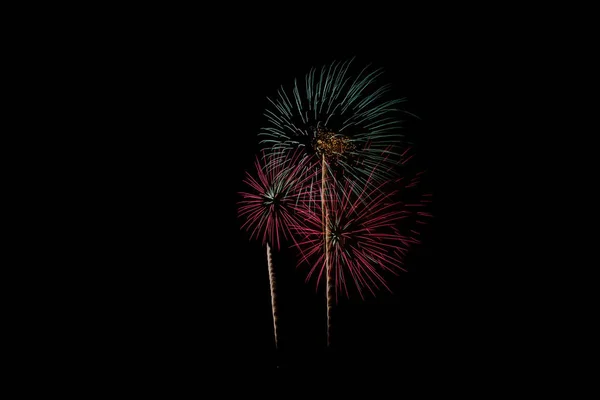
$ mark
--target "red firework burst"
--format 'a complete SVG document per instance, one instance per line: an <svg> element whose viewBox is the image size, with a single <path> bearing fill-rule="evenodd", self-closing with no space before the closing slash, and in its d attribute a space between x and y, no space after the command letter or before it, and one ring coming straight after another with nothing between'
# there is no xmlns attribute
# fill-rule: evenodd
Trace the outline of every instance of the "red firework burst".
<svg viewBox="0 0 600 400"><path fill-rule="evenodd" d="M422 224L432 215L424 210L431 198L430 194L418 195L419 200L408 203L404 200L409 189L418 185L422 173L418 173L413 179L402 178L376 185L369 179L358 189L356 182L340 182L330 178L327 183L325 201L328 213L328 230L323 229L324 220L321 213L321 203L312 201L312 208L302 207L296 210L301 216L302 223L293 224L293 228L298 234L296 245L301 255L299 264L310 264L307 281L316 275L317 287L326 272L324 248L328 239L329 255L336 300L341 292L350 297L348 283L353 282L363 300L365 288L374 296L376 290L383 287L390 291L385 276L388 272L397 275L399 271L404 271L403 264L404 257L412 246L421 242L417 238L419 234L412 223ZM327 239L324 231L328 232Z"/></svg>
<svg viewBox="0 0 600 400"><path fill-rule="evenodd" d="M276 249L280 248L282 240L291 238L290 226L298 226L299 210L309 197L303 195L303 190L311 186L311 182L316 173L315 165L299 152L295 152L287 157L281 154L263 152L255 161L255 175L247 171L244 182L249 188L249 192L241 192L242 200L238 202L238 216L246 220L241 227L250 233L250 239L259 239L264 245L269 244Z"/></svg>

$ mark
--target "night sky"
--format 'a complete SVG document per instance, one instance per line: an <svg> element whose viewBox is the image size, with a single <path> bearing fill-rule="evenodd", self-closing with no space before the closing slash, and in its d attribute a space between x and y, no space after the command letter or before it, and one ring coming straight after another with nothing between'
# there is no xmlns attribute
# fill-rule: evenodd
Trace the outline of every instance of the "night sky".
<svg viewBox="0 0 600 400"><path fill-rule="evenodd" d="M469 300L470 293L484 291L464 282L466 262L463 256L469 240L460 213L468 200L461 194L460 157L454 152L466 140L460 134L464 116L456 112L464 98L460 92L459 53L453 53L451 44L425 40L391 40L374 45L366 40L330 40L319 43L301 38L275 43L267 36L196 42L173 33L165 39L160 35L145 38L129 35L104 63L108 87L117 88L114 102L105 103L106 112L116 117L111 132L103 138L113 148L107 164L114 176L108 199L120 225L103 241L107 255L102 275L110 283L102 310L106 322L100 352L105 349L120 368L194 376L201 368L245 370L310 369L342 368L360 370L427 371L450 368L459 359L473 363L479 356L471 344L483 326L472 324L476 314ZM416 167L427 170L423 186L433 194L433 221L423 229L422 244L413 248L405 263L407 272L388 279L394 293L379 292L375 298L343 300L334 311L332 350L326 352L325 293L304 282L305 271L296 269L289 254L276 255L280 309L280 352L274 351L268 275L264 248L241 231L236 212L244 171L251 167L258 147L257 133L266 120L262 114L268 100L282 83L288 85L314 67L356 56L355 63L382 67L395 95L407 98L405 108L420 118L406 118L405 133L415 143Z"/></svg>

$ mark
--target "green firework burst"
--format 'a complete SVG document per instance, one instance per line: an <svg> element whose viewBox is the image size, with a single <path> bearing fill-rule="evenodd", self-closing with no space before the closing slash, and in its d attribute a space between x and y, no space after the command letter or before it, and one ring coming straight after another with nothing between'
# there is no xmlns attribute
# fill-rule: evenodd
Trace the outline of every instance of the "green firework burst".
<svg viewBox="0 0 600 400"><path fill-rule="evenodd" d="M275 98L269 98L269 105L265 112L268 124L260 130L261 144L275 152L285 152L300 148L304 149L306 155L325 159L328 168L337 175L342 174L347 178L357 182L377 184L391 178L404 147L404 136L401 131L403 111L399 105L406 100L401 98L390 98L391 85L379 83L383 73L382 69L369 70L367 66L355 74L351 73L352 60L341 62L334 62L319 69L312 69L306 74L303 84L296 79L291 90L280 87ZM375 169L378 176L371 175Z"/></svg>

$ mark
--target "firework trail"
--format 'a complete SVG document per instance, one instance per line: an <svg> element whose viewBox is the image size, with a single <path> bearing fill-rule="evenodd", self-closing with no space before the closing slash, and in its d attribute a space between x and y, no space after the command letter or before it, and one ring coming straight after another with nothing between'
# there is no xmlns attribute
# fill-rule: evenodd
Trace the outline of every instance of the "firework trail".
<svg viewBox="0 0 600 400"><path fill-rule="evenodd" d="M329 347L331 343L331 324L332 300L333 287L331 275L332 270L331 267L329 255L330 247L330 233L329 214L326 197L327 197L327 163L324 154L321 165L322 166L321 189L321 202L322 210L321 231L323 232L322 226L324 229L324 266L326 273L326 287L327 309L326 317L327 319L327 346Z"/></svg>
<svg viewBox="0 0 600 400"><path fill-rule="evenodd" d="M300 225L298 210L311 195L303 191L308 182L312 180L311 171L317 171L316 166L311 166L308 159L300 159L297 153L292 153L290 157L284 157L263 152L261 157L257 157L255 161L255 174L246 172L245 184L249 187L250 191L240 193L242 200L238 202L238 217L246 219L241 228L250 232L250 239L258 239L266 246L271 298L275 345L278 346L278 325L275 272L272 257L272 246L278 251L283 240L294 240L290 227Z"/></svg>
<svg viewBox="0 0 600 400"><path fill-rule="evenodd" d="M271 299L272 313L274 333L275 347L278 348L278 343L277 320L278 322L277 315L276 289L276 283L275 274L273 266L271 248L267 242L266 248L267 254L267 258L269 274L270 289Z"/></svg>

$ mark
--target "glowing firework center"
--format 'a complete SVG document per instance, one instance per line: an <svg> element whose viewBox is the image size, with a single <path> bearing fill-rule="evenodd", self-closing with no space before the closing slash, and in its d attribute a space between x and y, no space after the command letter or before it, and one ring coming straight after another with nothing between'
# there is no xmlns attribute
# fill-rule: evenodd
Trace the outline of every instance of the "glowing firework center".
<svg viewBox="0 0 600 400"><path fill-rule="evenodd" d="M355 146L348 137L340 134L337 134L332 130L322 127L317 127L314 131L313 147L318 156L320 157L324 156L329 162L336 161L340 158L347 155L355 150Z"/></svg>
<svg viewBox="0 0 600 400"><path fill-rule="evenodd" d="M264 205L269 206L274 210L282 207L283 199L283 195L271 187L270 186L262 195L264 201Z"/></svg>

